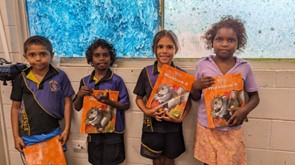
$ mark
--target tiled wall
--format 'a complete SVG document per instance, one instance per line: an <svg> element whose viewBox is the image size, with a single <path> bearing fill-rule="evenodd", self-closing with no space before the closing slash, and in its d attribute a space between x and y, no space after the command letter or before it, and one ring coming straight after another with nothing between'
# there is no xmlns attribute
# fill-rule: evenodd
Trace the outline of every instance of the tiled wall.
<svg viewBox="0 0 295 165"><path fill-rule="evenodd" d="M295 118L295 107L293 102L295 97L295 63L291 61L257 61L251 61L256 79L260 87L260 95L261 101L259 105L249 116L249 122L244 124L246 142L248 154L248 164L253 165L291 165L295 164ZM125 135L126 155L126 159L123 165L142 165L151 164L151 161L140 156L139 153L142 119L142 113L137 107L134 101L135 97L132 93L138 76L143 66L152 64L153 60L137 59L119 59L114 71L123 78L128 88L131 100L131 106L130 110L126 111L126 131ZM6 86L0 85L0 100L1 104L0 109L0 118L2 127L0 127L0 154L3 158L7 152L9 159L6 164L17 165L21 164L20 154L14 149L14 145L10 120L10 110L11 102L9 98L11 90L11 85ZM23 60L21 54L21 44L23 41L23 27L20 27L21 23L17 16L18 0L0 0L1 15L4 23L10 52L14 60L19 62ZM187 151L176 160L176 165L195 165L202 164L193 158L193 145L196 121L196 111L197 103L194 103L192 108L184 123L184 133ZM74 151L71 147L72 140L85 140L86 136L79 134L79 126L80 112L73 112L71 134L66 154L69 165L88 165L86 150L78 151ZM63 59L60 64L60 68L66 71L76 92L78 88L80 78L90 73L91 69L86 63L85 59L79 60L75 59L67 60ZM194 64L197 59L176 59L176 64L193 74ZM0 40L0 57L4 57L4 51ZM4 141L3 145L1 141Z"/></svg>

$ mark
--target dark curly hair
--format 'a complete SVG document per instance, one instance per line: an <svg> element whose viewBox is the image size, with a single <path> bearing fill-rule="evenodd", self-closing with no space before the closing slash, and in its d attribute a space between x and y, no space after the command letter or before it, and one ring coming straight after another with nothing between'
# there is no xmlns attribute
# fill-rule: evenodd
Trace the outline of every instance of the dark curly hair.
<svg viewBox="0 0 295 165"><path fill-rule="evenodd" d="M213 24L209 30L207 30L202 38L203 38L206 44L206 48L208 49L212 49L213 47L213 41L219 29L220 30L222 28L231 28L237 35L238 43L237 50L245 49L247 41L247 36L246 31L244 25L245 22L242 20L238 18L234 18L233 16L229 15L226 16L223 16L220 21Z"/></svg>
<svg viewBox="0 0 295 165"><path fill-rule="evenodd" d="M102 39L95 39L92 43L87 49L86 52L86 56L87 62L89 65L92 61L93 59L93 55L94 49L95 51L98 47L102 47L104 49L108 49L111 59L110 67L111 66L112 66L116 59L116 51L112 44L108 43L106 40Z"/></svg>
<svg viewBox="0 0 295 165"><path fill-rule="evenodd" d="M52 45L49 39L46 38L42 36L36 35L34 36L32 36L27 39L24 43L23 48L24 46L24 53L27 53L28 48L32 45L41 45L45 47L46 47L47 51L50 51L48 52L53 53L53 50Z"/></svg>

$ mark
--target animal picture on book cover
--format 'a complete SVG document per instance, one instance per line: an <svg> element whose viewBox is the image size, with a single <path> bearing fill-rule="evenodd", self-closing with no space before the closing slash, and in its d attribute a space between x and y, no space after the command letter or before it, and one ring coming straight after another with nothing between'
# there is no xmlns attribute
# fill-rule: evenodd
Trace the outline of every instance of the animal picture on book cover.
<svg viewBox="0 0 295 165"><path fill-rule="evenodd" d="M227 110L230 108L235 107L239 107L243 106L245 102L244 91L242 90L239 91L235 90L231 90L233 91L225 92L223 96L218 96L214 97L211 103L211 114L213 118L215 123L219 123L222 125L227 124L225 123L221 123L219 122L224 122L229 120L232 114L233 113ZM221 120L221 119L225 119L226 120Z"/></svg>
<svg viewBox="0 0 295 165"><path fill-rule="evenodd" d="M189 92L188 92L181 87L177 86L170 86L166 84L161 84L163 85L160 85L158 89L157 89L152 102L152 107L162 106L162 110L168 111L171 110L171 114L175 116L176 117L180 117L180 112L178 112L179 107L184 106L185 106L189 95Z"/></svg>
<svg viewBox="0 0 295 165"><path fill-rule="evenodd" d="M228 110L233 107L243 107L245 104L245 100L247 100L247 97L245 97L244 87L243 83L242 74L240 73L236 73L234 74L230 74L219 76L215 76L214 79L215 79L215 83L210 87L204 89L203 92L208 119L209 128L213 128L226 126L228 125L227 121L231 118L232 114L232 112Z"/></svg>
<svg viewBox="0 0 295 165"><path fill-rule="evenodd" d="M114 116L115 114L115 108L114 108L110 106L106 106L106 108L104 107L94 107L88 110L86 117L86 129L89 128L94 127L98 132L102 132L106 127Z"/></svg>
<svg viewBox="0 0 295 165"><path fill-rule="evenodd" d="M106 133L113 132L115 129L116 115L116 108L107 105L96 100L96 98L92 96L85 96L83 101L82 114L80 129L81 134L82 133ZM116 101L118 100L118 96L119 92L118 91L100 90L93 90L93 95L97 95L99 92L104 94L102 95L108 95L109 99Z"/></svg>

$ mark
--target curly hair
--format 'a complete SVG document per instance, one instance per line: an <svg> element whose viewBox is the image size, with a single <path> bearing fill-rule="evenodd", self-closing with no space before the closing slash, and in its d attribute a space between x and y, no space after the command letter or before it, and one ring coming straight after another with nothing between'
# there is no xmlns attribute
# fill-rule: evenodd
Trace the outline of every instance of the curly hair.
<svg viewBox="0 0 295 165"><path fill-rule="evenodd" d="M32 45L40 45L44 46L47 50L48 51L51 53L53 53L53 50L52 45L49 39L46 38L42 36L36 35L34 36L29 37L26 41L25 41L23 45L24 49L24 53L27 53L28 48Z"/></svg>
<svg viewBox="0 0 295 165"><path fill-rule="evenodd" d="M242 20L238 18L234 18L233 16L229 15L227 16L223 16L220 21L213 24L210 29L208 29L205 33L202 38L204 39L206 46L207 49L212 49L213 47L213 42L216 35L219 29L220 30L222 28L231 28L237 35L238 43L237 50L240 50L245 48L247 43L247 36L244 24L245 22Z"/></svg>
<svg viewBox="0 0 295 165"><path fill-rule="evenodd" d="M116 51L112 44L108 43L106 40L102 39L95 39L92 43L87 49L86 52L86 56L87 62L89 65L92 61L93 59L93 55L94 49L95 51L98 47L102 47L104 49L108 49L111 59L110 67L111 66L112 66L116 59Z"/></svg>

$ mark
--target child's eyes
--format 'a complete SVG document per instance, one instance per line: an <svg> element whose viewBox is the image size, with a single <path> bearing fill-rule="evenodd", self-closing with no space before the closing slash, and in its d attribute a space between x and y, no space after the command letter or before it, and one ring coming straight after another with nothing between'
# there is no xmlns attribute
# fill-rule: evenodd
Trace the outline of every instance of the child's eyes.
<svg viewBox="0 0 295 165"><path fill-rule="evenodd" d="M29 57L35 57L37 55L35 54L31 53L33 54L28 54Z"/></svg>
<svg viewBox="0 0 295 165"><path fill-rule="evenodd" d="M107 53L99 54L95 53L94 55L93 53L93 57L99 58L98 57L108 58L110 55L111 54Z"/></svg>
<svg viewBox="0 0 295 165"><path fill-rule="evenodd" d="M165 47L168 49L174 49L174 46L173 45L169 45ZM160 49L164 48L164 46L162 45L158 45L157 48Z"/></svg>
<svg viewBox="0 0 295 165"><path fill-rule="evenodd" d="M232 38L228 39L228 42L234 42L236 40L234 39L230 39Z"/></svg>
<svg viewBox="0 0 295 165"><path fill-rule="evenodd" d="M27 55L30 57L32 57L32 58L37 56L37 54L35 53L31 53ZM46 57L48 54L44 52L45 53L40 53L39 56L42 57Z"/></svg>
<svg viewBox="0 0 295 165"><path fill-rule="evenodd" d="M40 53L41 58L42 57L46 57L47 55L47 53Z"/></svg>
<svg viewBox="0 0 295 165"><path fill-rule="evenodd" d="M162 45L158 45L158 46L156 47L160 49L164 47Z"/></svg>
<svg viewBox="0 0 295 165"><path fill-rule="evenodd" d="M221 38L216 38L215 41L220 42L224 40Z"/></svg>

